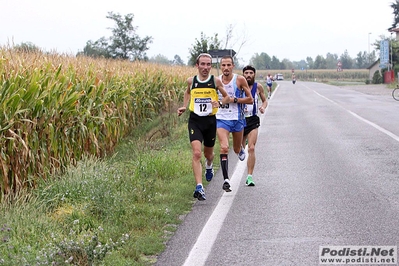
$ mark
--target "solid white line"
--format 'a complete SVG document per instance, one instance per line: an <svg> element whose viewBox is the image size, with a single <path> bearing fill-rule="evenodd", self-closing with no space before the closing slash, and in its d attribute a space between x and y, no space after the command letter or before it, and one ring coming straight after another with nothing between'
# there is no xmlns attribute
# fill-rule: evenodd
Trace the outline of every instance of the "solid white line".
<svg viewBox="0 0 399 266"><path fill-rule="evenodd" d="M230 179L230 183L232 187L232 192L224 192L215 209L205 225L202 230L196 242L190 252L184 264L186 266L193 266L191 265L199 266L204 265L212 249L214 243L219 233L225 219L229 211L236 194L238 192L243 174L246 168L246 160L237 162L236 167L232 176Z"/></svg>
<svg viewBox="0 0 399 266"><path fill-rule="evenodd" d="M247 158L243 161L238 161L236 166L230 179L230 183L232 187L232 192L224 192L217 205L202 230L183 265L186 266L193 266L191 265L200 266L205 265L206 260L211 252L213 245L219 233L225 219L231 207L240 186L243 175L247 165L246 163ZM270 101L264 113L261 117L261 124L270 104ZM278 89L278 85L271 97L271 100ZM258 136L260 132L260 126L258 129Z"/></svg>
<svg viewBox="0 0 399 266"><path fill-rule="evenodd" d="M314 93L336 105L340 107L355 117L364 122L372 126L383 133L387 135L395 140L399 142L399 136L398 136L391 132L385 129L370 121L351 111L343 107L337 103L330 99L324 96L313 90Z"/></svg>

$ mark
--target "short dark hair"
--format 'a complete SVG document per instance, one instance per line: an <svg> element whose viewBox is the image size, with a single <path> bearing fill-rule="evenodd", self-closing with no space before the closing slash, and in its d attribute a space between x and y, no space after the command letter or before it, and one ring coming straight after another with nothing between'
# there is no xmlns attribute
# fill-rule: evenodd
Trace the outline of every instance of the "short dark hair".
<svg viewBox="0 0 399 266"><path fill-rule="evenodd" d="M256 73L256 69L251 65L248 65L243 68L243 73L248 70L252 70L255 74Z"/></svg>
<svg viewBox="0 0 399 266"><path fill-rule="evenodd" d="M234 58L230 55L226 55L222 56L221 60L226 59L230 59L231 60L233 65L234 65Z"/></svg>
<svg viewBox="0 0 399 266"><path fill-rule="evenodd" d="M211 58L212 60L212 56L208 53L201 53L197 56L196 61L197 65L199 62L200 57L204 56L207 57Z"/></svg>

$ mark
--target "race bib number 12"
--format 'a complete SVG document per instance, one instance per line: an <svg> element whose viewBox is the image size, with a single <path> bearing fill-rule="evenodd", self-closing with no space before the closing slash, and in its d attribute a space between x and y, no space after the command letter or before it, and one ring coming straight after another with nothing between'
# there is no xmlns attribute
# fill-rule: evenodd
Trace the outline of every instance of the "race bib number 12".
<svg viewBox="0 0 399 266"><path fill-rule="evenodd" d="M194 113L200 116L207 116L211 114L212 114L212 107L211 98L195 98L194 101Z"/></svg>

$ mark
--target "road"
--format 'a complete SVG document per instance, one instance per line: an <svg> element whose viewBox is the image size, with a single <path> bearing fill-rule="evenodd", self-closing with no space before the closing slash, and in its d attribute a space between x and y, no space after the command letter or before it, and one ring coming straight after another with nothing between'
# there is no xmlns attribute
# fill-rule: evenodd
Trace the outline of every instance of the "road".
<svg viewBox="0 0 399 266"><path fill-rule="evenodd" d="M220 170L206 188L207 201L195 202L192 212L188 213L172 238L168 241L167 248L158 258L156 265L162 266L241 265L319 265L319 248L326 246L397 246L399 241L399 103L386 95L372 95L319 83L298 81L295 85L288 81L281 81L269 104L266 113L262 115L256 152L257 158L254 174L255 187L245 187L246 161L239 162L235 154L229 154L229 167L233 191L229 193L222 191L222 176Z"/></svg>

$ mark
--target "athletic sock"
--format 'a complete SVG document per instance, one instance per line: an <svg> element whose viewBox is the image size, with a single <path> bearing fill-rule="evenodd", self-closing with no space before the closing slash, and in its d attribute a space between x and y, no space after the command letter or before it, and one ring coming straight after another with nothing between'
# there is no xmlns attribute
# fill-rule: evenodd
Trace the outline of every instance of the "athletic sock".
<svg viewBox="0 0 399 266"><path fill-rule="evenodd" d="M205 163L206 170L207 169L212 169L213 167L213 163L210 163L212 164L208 166L208 161L206 158Z"/></svg>
<svg viewBox="0 0 399 266"><path fill-rule="evenodd" d="M226 154L220 154L220 158L222 171L224 179L228 179L228 155Z"/></svg>

